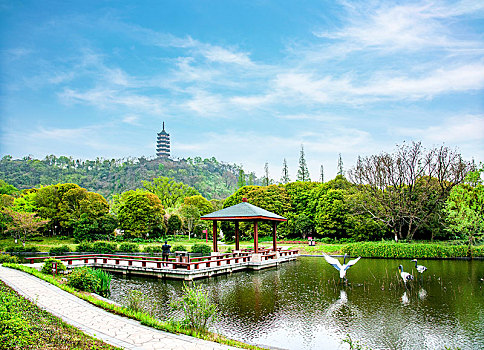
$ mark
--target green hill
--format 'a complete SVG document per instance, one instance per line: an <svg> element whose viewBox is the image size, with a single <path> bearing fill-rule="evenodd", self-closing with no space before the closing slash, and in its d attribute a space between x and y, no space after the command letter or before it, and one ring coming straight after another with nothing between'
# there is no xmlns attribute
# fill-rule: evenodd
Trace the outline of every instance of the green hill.
<svg viewBox="0 0 484 350"><path fill-rule="evenodd" d="M174 160L163 158L148 159L143 157L138 158L118 159L75 160L71 157L50 155L41 160L28 157L20 159L13 159L8 155L0 159L0 178L20 189L25 189L47 185L72 182L91 191L99 193L108 199L114 194L142 187L142 180L149 181L159 176L171 177L196 189L207 199L220 199L228 197L237 189L237 178L240 167L234 164L229 164L218 161L214 158L204 159L200 157Z"/></svg>

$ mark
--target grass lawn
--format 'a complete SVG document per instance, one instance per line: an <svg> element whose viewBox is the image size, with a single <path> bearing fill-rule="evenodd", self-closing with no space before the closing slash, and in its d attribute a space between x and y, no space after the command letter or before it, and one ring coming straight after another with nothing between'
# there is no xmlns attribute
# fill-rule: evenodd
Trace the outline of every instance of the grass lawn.
<svg viewBox="0 0 484 350"><path fill-rule="evenodd" d="M73 238L57 236L55 237L38 237L33 240L25 242L27 247L35 247L41 252L49 252L50 248L66 245L74 252L77 246ZM321 252L338 253L345 244L324 244L318 243L315 247L311 247L306 244L288 244L284 243L277 246L292 249L298 249L303 254L321 254ZM173 239L168 239L168 243L173 247L183 245L189 252L194 244L206 244L212 247L212 241L210 240L192 238L190 240L185 236L180 236ZM22 246L21 242L15 244L14 239L10 237L0 239L0 250L4 251L5 247L14 246ZM235 243L226 244L219 242L218 248L220 252L229 252L235 248ZM142 242L138 243L141 252L148 246L161 246L165 241L160 242ZM253 247L253 241L240 241L240 248L249 248ZM259 247L272 247L272 240L263 241L259 241ZM118 242L118 245L123 242Z"/></svg>

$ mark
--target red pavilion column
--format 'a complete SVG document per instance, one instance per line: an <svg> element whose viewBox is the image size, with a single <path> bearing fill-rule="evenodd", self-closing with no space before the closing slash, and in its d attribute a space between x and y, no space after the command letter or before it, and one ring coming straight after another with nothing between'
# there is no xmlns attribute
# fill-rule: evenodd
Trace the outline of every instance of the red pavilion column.
<svg viewBox="0 0 484 350"><path fill-rule="evenodd" d="M254 221L254 253L258 253L258 222L256 221Z"/></svg>
<svg viewBox="0 0 484 350"><path fill-rule="evenodd" d="M235 221L235 250L239 251L238 250L240 249L239 244L239 222L237 221Z"/></svg>
<svg viewBox="0 0 484 350"><path fill-rule="evenodd" d="M273 250L274 252L277 251L277 237L276 239L277 232L276 228L277 226L277 222L274 221L273 224Z"/></svg>
<svg viewBox="0 0 484 350"><path fill-rule="evenodd" d="M217 222L215 219L213 222L213 250L214 252L218 252L217 241Z"/></svg>

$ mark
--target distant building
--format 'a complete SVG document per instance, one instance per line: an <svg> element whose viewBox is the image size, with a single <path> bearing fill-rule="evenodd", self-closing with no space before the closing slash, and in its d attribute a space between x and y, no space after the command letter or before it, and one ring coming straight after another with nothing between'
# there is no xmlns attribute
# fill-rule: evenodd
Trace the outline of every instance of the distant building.
<svg viewBox="0 0 484 350"><path fill-rule="evenodd" d="M163 124L163 130L159 133L157 135L157 144L156 153L157 157L170 157L170 136L165 130L164 121Z"/></svg>

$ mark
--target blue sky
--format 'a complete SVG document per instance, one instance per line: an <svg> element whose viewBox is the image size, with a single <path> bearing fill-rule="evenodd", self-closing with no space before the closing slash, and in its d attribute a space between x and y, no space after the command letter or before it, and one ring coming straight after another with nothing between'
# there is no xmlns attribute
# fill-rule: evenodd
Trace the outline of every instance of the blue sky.
<svg viewBox="0 0 484 350"><path fill-rule="evenodd" d="M139 157L155 157L156 133L164 120L172 139L172 156L182 158L200 156L242 165L247 170L262 176L265 162L269 162L270 176L276 180L281 177L283 158L287 159L291 177L295 179L300 149L303 144L312 180L318 180L321 163L327 180L335 176L339 152L347 169L354 165L357 157L392 151L402 142L421 141L428 148L443 144L459 150L467 160L484 161L484 1L276 1L215 1L211 0L187 1L46 1L0 1L0 154L20 158L30 154L40 159L49 154L66 155L82 159Z"/></svg>

